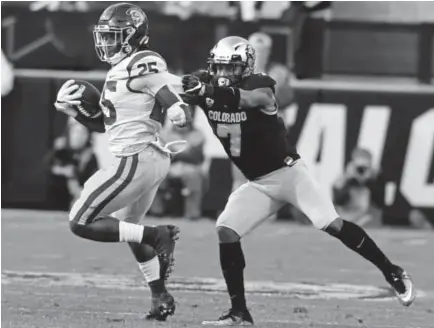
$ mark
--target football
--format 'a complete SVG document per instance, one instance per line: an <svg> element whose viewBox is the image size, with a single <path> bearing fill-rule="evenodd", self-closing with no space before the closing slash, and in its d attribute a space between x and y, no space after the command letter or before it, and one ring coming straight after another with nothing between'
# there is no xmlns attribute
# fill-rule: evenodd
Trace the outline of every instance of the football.
<svg viewBox="0 0 434 328"><path fill-rule="evenodd" d="M99 104L101 95L101 93L95 86L88 82L83 80L75 80L75 84L79 85L79 90L83 90L82 93L81 104L76 106L75 107L79 113L88 118L95 118L101 115L102 111Z"/></svg>

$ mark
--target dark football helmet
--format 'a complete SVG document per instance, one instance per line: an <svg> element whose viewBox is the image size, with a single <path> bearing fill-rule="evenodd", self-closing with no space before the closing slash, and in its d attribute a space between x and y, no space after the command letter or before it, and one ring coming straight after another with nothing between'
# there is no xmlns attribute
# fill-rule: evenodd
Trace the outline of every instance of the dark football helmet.
<svg viewBox="0 0 434 328"><path fill-rule="evenodd" d="M93 31L96 51L101 61L107 62L112 65L115 65L128 56L137 50L140 45L147 44L149 39L148 34L148 18L142 9L135 5L128 3L118 3L110 6L104 11L100 17L98 22Z"/></svg>

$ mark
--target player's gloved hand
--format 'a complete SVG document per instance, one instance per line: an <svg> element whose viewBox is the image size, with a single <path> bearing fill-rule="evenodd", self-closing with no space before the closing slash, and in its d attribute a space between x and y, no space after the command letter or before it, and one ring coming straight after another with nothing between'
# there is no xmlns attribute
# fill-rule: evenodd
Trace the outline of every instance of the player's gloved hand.
<svg viewBox="0 0 434 328"><path fill-rule="evenodd" d="M179 94L183 101L185 103L189 105L193 105L194 106L199 104L199 96L188 93L181 93L183 94Z"/></svg>
<svg viewBox="0 0 434 328"><path fill-rule="evenodd" d="M188 90L194 87L197 82L197 80L193 78L196 77L200 80L199 81L205 84L210 83L212 77L210 75L208 70L207 70L202 69L195 72L193 72L190 76L194 76L190 78L188 74L187 75L183 77L183 86L184 90ZM182 94L180 94L180 95L184 102L190 105L198 105L199 103L199 99L200 95L195 92L186 92Z"/></svg>
<svg viewBox="0 0 434 328"><path fill-rule="evenodd" d="M167 115L171 122L177 126L182 127L186 126L188 121L188 117L187 113L188 109L186 104L183 104L179 105L175 105L171 107L167 110Z"/></svg>
<svg viewBox="0 0 434 328"><path fill-rule="evenodd" d="M201 82L200 78L194 75L190 74L188 75L184 75L182 78L182 84L184 92L193 95L199 95L200 97L201 90L204 86L203 82Z"/></svg>
<svg viewBox="0 0 434 328"><path fill-rule="evenodd" d="M80 105L81 101L79 100L82 96L83 91L78 90L80 86L76 85L74 80L67 80L62 86L59 90L57 96L56 101L54 104L57 110L62 112L70 116L74 117L78 114L74 106L76 105Z"/></svg>
<svg viewBox="0 0 434 328"><path fill-rule="evenodd" d="M182 81L182 85L185 93L188 94L195 96L203 96L212 97L214 90L213 86L211 84L202 82L197 76L190 74L191 75L187 75L183 76Z"/></svg>
<svg viewBox="0 0 434 328"><path fill-rule="evenodd" d="M199 78L201 82L206 83L210 83L212 78L208 70L201 69L199 70L194 72L191 74Z"/></svg>

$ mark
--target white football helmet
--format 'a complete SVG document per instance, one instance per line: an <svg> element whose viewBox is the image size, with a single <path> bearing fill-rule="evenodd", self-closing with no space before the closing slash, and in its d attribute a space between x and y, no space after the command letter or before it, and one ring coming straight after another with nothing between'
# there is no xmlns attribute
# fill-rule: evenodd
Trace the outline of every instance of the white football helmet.
<svg viewBox="0 0 434 328"><path fill-rule="evenodd" d="M213 82L220 86L229 86L239 83L244 78L254 73L255 59L255 53L254 49L246 39L236 36L230 36L220 40L211 51L208 60L208 69L210 74L213 78Z"/></svg>

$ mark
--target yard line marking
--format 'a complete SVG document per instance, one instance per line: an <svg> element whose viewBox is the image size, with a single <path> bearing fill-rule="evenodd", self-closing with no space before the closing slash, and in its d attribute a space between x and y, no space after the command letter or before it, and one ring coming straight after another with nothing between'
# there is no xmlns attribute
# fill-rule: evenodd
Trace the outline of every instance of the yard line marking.
<svg viewBox="0 0 434 328"><path fill-rule="evenodd" d="M382 300L396 300L393 291L389 288L366 285L339 284L331 283L326 284L304 283L294 283L263 281L246 281L246 292L251 294L306 299L357 299L373 301ZM35 285L39 287L62 287L66 286L75 287L86 286L104 289L131 290L144 290L145 288L142 277L135 275L119 275L88 273L79 273L73 272L67 273L55 272L2 271L2 284ZM226 286L223 279L207 278L193 278L174 277L169 281L168 285L172 290L187 291L197 291L207 293L226 292ZM418 297L428 297L428 294L422 291L418 291Z"/></svg>

